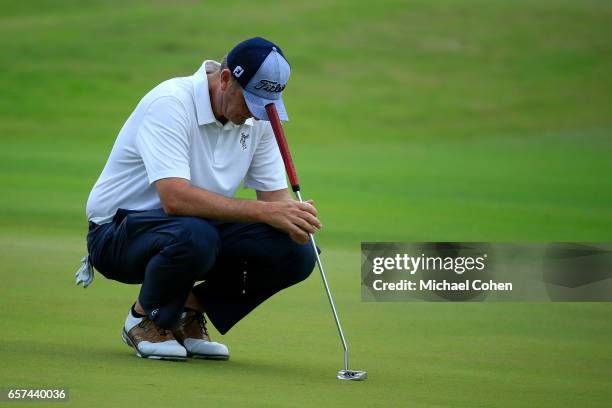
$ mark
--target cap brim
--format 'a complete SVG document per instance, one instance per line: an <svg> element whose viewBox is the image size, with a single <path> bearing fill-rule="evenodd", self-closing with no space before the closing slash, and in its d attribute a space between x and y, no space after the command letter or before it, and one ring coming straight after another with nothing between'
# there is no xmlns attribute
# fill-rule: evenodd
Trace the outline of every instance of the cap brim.
<svg viewBox="0 0 612 408"><path fill-rule="evenodd" d="M248 108L251 113L256 119L269 121L269 120L265 106L271 103L274 103L279 117L282 121L289 121L288 117L282 98L277 99L273 100L262 98L251 93L243 89L243 94Z"/></svg>

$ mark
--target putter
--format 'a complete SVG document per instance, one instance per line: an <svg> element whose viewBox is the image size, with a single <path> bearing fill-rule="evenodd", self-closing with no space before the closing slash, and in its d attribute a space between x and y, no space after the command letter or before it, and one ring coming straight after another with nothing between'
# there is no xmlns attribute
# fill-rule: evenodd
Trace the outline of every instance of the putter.
<svg viewBox="0 0 612 408"><path fill-rule="evenodd" d="M309 233L309 239L315 254L317 263L332 311L335 322L341 341L344 352L344 369L337 372L337 378L341 380L353 380L355 381L368 379L368 375L366 371L361 371L349 370L348 365L348 347L340 322L333 300L322 264L313 235ZM297 175L289 149L284 133L281 122L274 104L267 104L265 108L269 117L276 140L280 150L281 154L290 183L295 194L299 201L303 202Z"/></svg>

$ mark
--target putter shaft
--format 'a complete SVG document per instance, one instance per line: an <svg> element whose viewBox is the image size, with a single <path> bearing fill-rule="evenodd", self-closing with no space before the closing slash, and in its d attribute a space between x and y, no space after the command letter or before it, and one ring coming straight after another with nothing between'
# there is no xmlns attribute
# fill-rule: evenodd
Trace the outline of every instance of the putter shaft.
<svg viewBox="0 0 612 408"><path fill-rule="evenodd" d="M321 260L318 251L313 234L309 234L310 241L312 245L316 258L317 263L324 285L328 300L330 304L333 314L336 326L340 336L344 352L344 369L348 372L348 347L340 322L336 309L329 287ZM295 193L299 201L303 203L303 200L299 189Z"/></svg>

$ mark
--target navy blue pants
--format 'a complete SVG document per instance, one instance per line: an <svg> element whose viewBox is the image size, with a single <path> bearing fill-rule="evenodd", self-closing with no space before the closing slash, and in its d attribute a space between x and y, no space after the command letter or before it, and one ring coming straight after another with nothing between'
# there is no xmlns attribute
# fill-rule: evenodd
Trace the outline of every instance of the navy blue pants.
<svg viewBox="0 0 612 408"><path fill-rule="evenodd" d="M274 294L307 278L313 270L316 260L310 243L300 245L291 240L287 234L262 223L232 223L193 217L169 216L161 209L138 212L119 209L111 223L99 225L90 222L87 244L92 264L106 278L129 284L142 284L138 300L148 316L162 328L171 329L176 326L188 296L192 291L219 332L224 334L235 324L261 303ZM195 286L197 281L205 281Z"/></svg>

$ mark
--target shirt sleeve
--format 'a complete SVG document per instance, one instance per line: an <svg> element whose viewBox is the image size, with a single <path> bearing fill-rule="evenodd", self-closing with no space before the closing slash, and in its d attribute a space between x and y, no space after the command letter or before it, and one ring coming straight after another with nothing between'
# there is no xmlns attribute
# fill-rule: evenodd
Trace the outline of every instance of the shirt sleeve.
<svg viewBox="0 0 612 408"><path fill-rule="evenodd" d="M257 146L251 163L244 180L244 188L252 188L261 191L275 191L287 188L287 184L284 166L281 155L272 131L271 126L268 121Z"/></svg>
<svg viewBox="0 0 612 408"><path fill-rule="evenodd" d="M189 121L186 110L180 100L171 96L164 96L152 102L143 118L136 136L136 147L143 161L147 173L148 179L151 184L163 178L176 177L191 180L190 171L188 125Z"/></svg>

